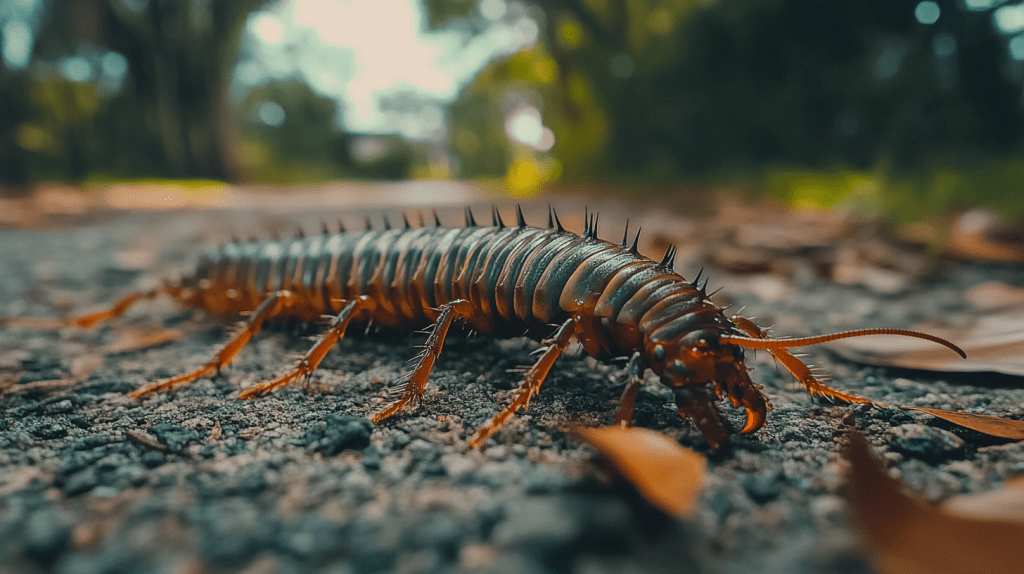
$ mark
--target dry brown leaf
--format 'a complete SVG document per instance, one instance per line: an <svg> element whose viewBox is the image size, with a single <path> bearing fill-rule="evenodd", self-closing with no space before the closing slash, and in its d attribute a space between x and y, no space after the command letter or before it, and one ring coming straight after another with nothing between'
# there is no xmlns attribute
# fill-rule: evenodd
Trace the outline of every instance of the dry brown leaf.
<svg viewBox="0 0 1024 574"><path fill-rule="evenodd" d="M119 334L116 340L104 350L107 354L113 354L140 350L170 342L179 341L183 336L182 332L174 329L128 329Z"/></svg>
<svg viewBox="0 0 1024 574"><path fill-rule="evenodd" d="M594 447L652 504L667 513L679 516L685 515L693 509L704 475L706 462L702 456L681 446L674 440L654 430L633 427L623 428L615 426L599 428L580 428L575 431L580 438Z"/></svg>
<svg viewBox="0 0 1024 574"><path fill-rule="evenodd" d="M889 476L871 453L865 439L856 433L845 450L846 456L852 465L847 496L854 522L858 527L867 546L874 555L879 571L885 574L962 574L983 572L987 574L1008 574L1021 572L1021 558L1024 554L1024 523L987 518L965 517L927 504L915 496L904 493L899 482Z"/></svg>
<svg viewBox="0 0 1024 574"><path fill-rule="evenodd" d="M70 370L72 378L77 381L83 381L89 377L94 371L102 365L103 357L99 355L81 355L71 360Z"/></svg>
<svg viewBox="0 0 1024 574"><path fill-rule="evenodd" d="M962 427L977 431L991 436L1015 440L1024 440L1024 421L1002 418L986 415L973 414L912 406L903 406L901 410L914 410L927 413Z"/></svg>
<svg viewBox="0 0 1024 574"><path fill-rule="evenodd" d="M957 516L967 518L1002 520L1014 522L1024 522L1024 481L1019 476L1014 479L1007 480L1001 489L979 494L963 495L953 497L943 503L942 509L948 513Z"/></svg>
<svg viewBox="0 0 1024 574"><path fill-rule="evenodd" d="M69 377L67 378L37 381L21 384L8 383L0 384L0 397L10 394L21 393L31 391L45 391L47 392L59 389L64 389L79 384L81 380Z"/></svg>
<svg viewBox="0 0 1024 574"><path fill-rule="evenodd" d="M1013 375L1024 376L1024 309L985 316L977 319L971 327L956 329L939 329L921 326L917 329L942 337L961 347L967 353L968 359L962 359L950 350L930 342L914 339L880 336L848 339L828 344L828 349L849 360L865 364L947 372L995 372Z"/></svg>
<svg viewBox="0 0 1024 574"><path fill-rule="evenodd" d="M997 309L1010 308L1024 306L1024 288L1013 286L1000 281L987 281L970 288L964 294L964 300L973 308L980 311L992 311Z"/></svg>
<svg viewBox="0 0 1024 574"><path fill-rule="evenodd" d="M963 258L1011 263L1016 262L1024 262L1024 247L1018 243L1002 241L995 237L1000 227L998 218L993 212L982 209L976 209L962 214L953 225L949 242L948 249L952 254Z"/></svg>
<svg viewBox="0 0 1024 574"><path fill-rule="evenodd" d="M133 430L135 429L126 431L126 436L130 441L152 450L166 453L170 451L164 444L148 433L142 430Z"/></svg>

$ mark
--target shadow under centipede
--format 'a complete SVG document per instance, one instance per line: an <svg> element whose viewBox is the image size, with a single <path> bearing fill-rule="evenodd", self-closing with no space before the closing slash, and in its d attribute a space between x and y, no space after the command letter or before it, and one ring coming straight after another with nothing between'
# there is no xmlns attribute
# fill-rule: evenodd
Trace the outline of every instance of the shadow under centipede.
<svg viewBox="0 0 1024 574"><path fill-rule="evenodd" d="M935 382L943 382L958 386L969 386L993 389L1013 389L1024 388L1024 377L989 371L966 372L948 371L934 371L894 367L877 367L880 373L886 377L911 379L917 381L924 379Z"/></svg>

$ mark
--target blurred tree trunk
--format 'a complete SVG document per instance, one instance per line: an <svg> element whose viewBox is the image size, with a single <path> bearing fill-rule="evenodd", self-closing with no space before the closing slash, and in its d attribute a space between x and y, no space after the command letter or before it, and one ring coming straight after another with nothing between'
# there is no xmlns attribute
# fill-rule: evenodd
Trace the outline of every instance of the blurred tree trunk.
<svg viewBox="0 0 1024 574"><path fill-rule="evenodd" d="M90 45L115 51L126 57L128 68L122 89L110 102L102 154L108 157L99 164L118 166L116 171L134 175L163 175L173 177L198 177L234 181L242 177L236 149L235 123L228 99L228 90L237 56L241 35L248 15L268 0L209 1L205 0L156 1L130 3L119 0L50 0L46 16L37 46L61 44L66 54Z"/></svg>
<svg viewBox="0 0 1024 574"><path fill-rule="evenodd" d="M239 47L240 36L248 14L266 0L233 0L229 2L211 2L200 0L173 2L149 2L144 13L133 13L115 0L105 2L105 43L128 58L131 81L134 85L135 113L157 140L159 150L170 175L180 177L200 177L236 181L241 177L235 142L235 127L227 93Z"/></svg>
<svg viewBox="0 0 1024 574"><path fill-rule="evenodd" d="M25 94L24 73L9 70L6 66L4 60L0 57L0 193L4 194L21 192L28 188L29 178L25 152L18 142L18 133L27 105ZM2 30L0 30L0 44L2 44Z"/></svg>

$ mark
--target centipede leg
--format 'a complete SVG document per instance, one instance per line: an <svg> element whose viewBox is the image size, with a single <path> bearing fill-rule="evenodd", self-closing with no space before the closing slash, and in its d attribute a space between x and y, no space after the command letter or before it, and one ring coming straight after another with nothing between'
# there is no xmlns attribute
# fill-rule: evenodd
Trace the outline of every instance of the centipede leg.
<svg viewBox="0 0 1024 574"><path fill-rule="evenodd" d="M640 353L636 352L630 359L626 367L627 373L627 385L620 399L619 405L616 412L614 425L622 427L632 426L632 422L635 400L642 382L640 375L641 371L639 363L640 359Z"/></svg>
<svg viewBox="0 0 1024 574"><path fill-rule="evenodd" d="M218 353L215 358L198 370L161 381L131 392L128 396L135 397L140 397L167 390L175 386L188 383L201 378L215 374L232 360L260 330L266 319L284 316L289 313L291 304L295 298L289 291L277 291L268 298L249 317L244 328L231 339Z"/></svg>
<svg viewBox="0 0 1024 574"><path fill-rule="evenodd" d="M395 414L408 404L420 398L424 392L425 384L435 362L441 351L446 335L454 320L458 318L468 318L473 314L474 309L471 303L465 300L456 300L442 306L438 317L419 357L417 365L410 375L404 377L405 386L400 397L371 416L370 420L376 424Z"/></svg>
<svg viewBox="0 0 1024 574"><path fill-rule="evenodd" d="M106 310L84 315L67 317L59 319L48 319L25 317L0 317L0 325L28 328L43 329L57 329L67 327L77 327L89 329L104 321L121 316L131 307L138 302L154 298L162 294L166 294L183 302L180 288L166 286L148 291L131 293L121 298Z"/></svg>
<svg viewBox="0 0 1024 574"><path fill-rule="evenodd" d="M569 319L559 327L551 339L545 340L543 344L545 349L540 358L527 372L516 396L510 404L484 424L469 440L469 445L474 448L479 448L485 440L506 422L521 407L528 407L530 398L537 393L555 361L566 349L571 339L577 333L578 323L573 319Z"/></svg>
<svg viewBox="0 0 1024 574"><path fill-rule="evenodd" d="M683 387L675 390L675 398L680 415L684 418L689 418L701 432L711 448L717 450L727 443L728 435L725 425L716 406L715 394L706 387Z"/></svg>
<svg viewBox="0 0 1024 574"><path fill-rule="evenodd" d="M769 349L768 351L803 385L811 396L821 396L831 399L838 399L850 403L869 403L881 406L882 405L864 397L843 392L832 388L818 381L811 371L809 367L785 349ZM767 338L758 326L748 319L741 317L733 317L732 320L736 327L756 338Z"/></svg>
<svg viewBox="0 0 1024 574"><path fill-rule="evenodd" d="M238 396L239 400L255 398L265 396L275 389L288 384L302 377L311 375L329 351L343 336L351 320L363 312L372 312L375 305L371 299L364 295L346 303L342 310L333 320L328 331L321 335L314 345L299 362L296 367L280 378L270 381L262 382L244 391Z"/></svg>

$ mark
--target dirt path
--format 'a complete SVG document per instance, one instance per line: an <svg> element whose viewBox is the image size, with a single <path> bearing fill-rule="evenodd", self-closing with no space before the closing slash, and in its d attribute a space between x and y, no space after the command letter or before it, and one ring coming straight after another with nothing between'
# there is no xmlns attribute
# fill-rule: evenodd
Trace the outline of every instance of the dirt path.
<svg viewBox="0 0 1024 574"><path fill-rule="evenodd" d="M310 344L290 327L263 333L221 378L201 380L180 391L142 400L124 397L131 389L203 364L230 326L156 301L97 331L0 330L0 377L6 391L0 408L0 573L54 571L71 574L122 572L576 572L869 572L870 565L848 523L841 491L845 466L836 447L846 429L860 426L907 483L930 499L994 488L1006 477L1024 472L1024 445L1000 442L892 408L834 406L814 401L763 357L751 362L774 407L765 430L714 454L690 425L681 423L666 392L651 378L638 398L636 424L659 430L709 457L710 471L697 513L683 521L661 515L626 486L599 481L589 461L592 453L565 435L567 424L609 425L624 384L621 369L578 357L561 360L538 397L481 451L467 450L466 437L500 407L535 346L527 342L453 338L434 370L423 405L376 428L362 419L379 405L385 383L399 377L423 336L387 333L347 338L326 360L309 385L287 388L264 400L234 401L239 390L279 373ZM106 303L134 287L151 285L201 251L212 237L285 230L297 223L318 227L321 211L300 209L285 213L210 210L106 214L47 228L0 230L0 315L54 316L54 305L84 309ZM851 326L909 326L964 310L963 293L991 278L1024 285L1024 271L999 266L946 262L925 280L886 297L809 274L787 282L777 300L712 266L712 287L724 286L722 297L781 334L802 335ZM837 387L884 402L956 409L983 407L1000 416L1024 417L1024 393L1015 379L888 370L843 362L818 349L810 357ZM181 341L98 357L128 329L179 329ZM681 273L692 276L699 254L676 264ZM607 236L621 235L620 220L610 213ZM727 409L733 425L742 426L742 413ZM530 209L527 220L537 221L544 208ZM455 208L444 207L442 217L455 221ZM341 216L358 220L363 211L342 211Z"/></svg>

